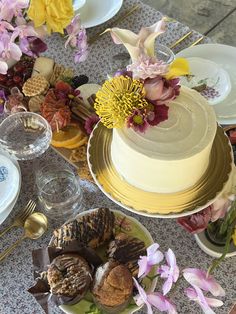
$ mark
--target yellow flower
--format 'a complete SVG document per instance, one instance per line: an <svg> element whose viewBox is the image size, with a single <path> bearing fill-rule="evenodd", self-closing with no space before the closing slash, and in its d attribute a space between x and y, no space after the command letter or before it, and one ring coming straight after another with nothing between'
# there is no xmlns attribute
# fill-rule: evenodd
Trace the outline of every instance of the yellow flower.
<svg viewBox="0 0 236 314"><path fill-rule="evenodd" d="M34 21L35 27L38 27L46 23L48 33L55 32L64 33L64 29L69 25L74 15L72 0L30 0L30 6L28 11L28 15L30 19Z"/></svg>
<svg viewBox="0 0 236 314"><path fill-rule="evenodd" d="M232 236L232 239L235 246L236 246L236 228L235 226L234 232Z"/></svg>
<svg viewBox="0 0 236 314"><path fill-rule="evenodd" d="M140 109L144 108L148 106L148 102L144 99L145 95L145 91L142 83L138 80L134 80L129 77L119 76L113 78L110 80L105 82L100 90L96 93L96 101L94 107L102 122L107 128L119 128L123 127L127 117L131 115L134 109Z"/></svg>
<svg viewBox="0 0 236 314"><path fill-rule="evenodd" d="M187 75L190 73L189 64L187 60L183 58L177 58L170 64L168 73L165 75L164 76L167 80L172 79L180 76Z"/></svg>

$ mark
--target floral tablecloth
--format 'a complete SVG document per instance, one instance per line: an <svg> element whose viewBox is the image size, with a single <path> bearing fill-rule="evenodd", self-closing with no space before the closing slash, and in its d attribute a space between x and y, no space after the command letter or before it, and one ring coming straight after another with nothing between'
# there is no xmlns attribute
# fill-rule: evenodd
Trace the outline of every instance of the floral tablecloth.
<svg viewBox="0 0 236 314"><path fill-rule="evenodd" d="M52 230L52 225L49 230L43 237L36 241L26 240L5 260L0 265L0 314L39 314L43 312L35 300L26 290L33 285L33 278L31 254L31 250L41 247L46 246L49 241ZM196 243L193 236L189 235L172 220L147 218L129 213L137 219L149 230L155 241L159 243L163 251L172 248L177 257L177 262L180 267L194 267L206 269L213 259L202 252ZM90 82L101 83L109 72L109 61L115 49L109 34L105 34L90 47L90 52L87 61L75 67L77 74L85 74L89 76ZM44 155L33 161L20 163L22 174L22 187L19 199L12 213L3 224L1 228L9 225L12 219L27 201L36 195L33 175L38 164L46 163L52 161L62 165L65 161L50 148ZM118 25L120 27L130 29L137 32L143 25L150 25L161 18L162 14L136 0L125 0L122 8L118 15L104 25L88 30L88 37L92 36L98 32L111 25L112 21L136 3L140 3L140 9ZM236 301L235 285L236 267L236 257L224 261L216 272L215 277L227 292L224 301L224 306L215 310L216 313L225 314L229 313L230 309ZM84 209L105 206L115 209L124 210L111 201L93 184L82 180L81 182L84 198ZM71 51L63 49L64 40L59 36L53 36L48 40L49 48L47 54L58 62L67 66L74 67ZM202 312L197 305L188 301L184 294L183 282L175 292L174 301L176 301L178 313L185 314L197 314ZM158 38L159 42L169 45L188 32L189 28L178 22L170 22L166 33ZM14 241L21 235L21 230L14 230L0 240L0 252ZM178 51L188 46L201 35L194 31L191 37L178 46ZM52 314L61 313L60 309L52 308ZM145 308L138 313L146 313ZM205 42L210 41L205 38Z"/></svg>

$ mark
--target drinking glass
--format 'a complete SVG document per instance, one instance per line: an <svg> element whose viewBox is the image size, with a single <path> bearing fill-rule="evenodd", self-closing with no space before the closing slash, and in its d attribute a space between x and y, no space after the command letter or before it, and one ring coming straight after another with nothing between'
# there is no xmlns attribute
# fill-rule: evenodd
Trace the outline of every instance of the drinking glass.
<svg viewBox="0 0 236 314"><path fill-rule="evenodd" d="M172 50L166 46L162 44L156 43L155 48L155 55L158 60L161 60L168 64L172 63L174 61L175 57L175 56Z"/></svg>
<svg viewBox="0 0 236 314"><path fill-rule="evenodd" d="M40 115L35 113L29 112L20 112L11 115L4 119L0 125L0 146L9 153L19 160L24 160L33 159L44 153L48 148L50 144L52 136L51 128L48 122Z"/></svg>
<svg viewBox="0 0 236 314"><path fill-rule="evenodd" d="M38 195L39 200L44 211L48 218L56 222L63 223L70 218L74 217L80 210L82 202L82 193L78 176L76 176L70 168L66 166L57 165L49 164L44 166L36 171L36 184Z"/></svg>

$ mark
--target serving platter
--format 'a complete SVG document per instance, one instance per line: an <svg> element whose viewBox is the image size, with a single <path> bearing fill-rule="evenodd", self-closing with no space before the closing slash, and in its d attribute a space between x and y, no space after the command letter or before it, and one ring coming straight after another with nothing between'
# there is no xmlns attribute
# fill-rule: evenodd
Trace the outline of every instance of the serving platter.
<svg viewBox="0 0 236 314"><path fill-rule="evenodd" d="M230 79L231 85L231 90L227 97L213 107L216 113L217 121L221 124L225 125L232 124L236 124L236 47L220 44L200 44L195 46L186 48L180 52L175 56L180 57L190 58L194 57L201 58L213 61L225 70L228 74Z"/></svg>
<svg viewBox="0 0 236 314"><path fill-rule="evenodd" d="M213 145L208 168L202 178L192 187L186 190L176 193L165 194L146 192L131 185L124 180L117 172L112 162L110 150L112 138L112 130L107 129L99 122L94 129L89 139L87 155L89 168L94 180L103 193L109 198L122 207L137 214L157 218L174 218L186 216L198 212L212 203L219 195L230 178L233 167L233 159L232 148L227 137L222 128L218 126L216 136Z"/></svg>
<svg viewBox="0 0 236 314"><path fill-rule="evenodd" d="M149 232L139 221L132 217L127 215L120 211L116 210L111 210L115 215L115 234L120 232L124 232L130 236L136 237L143 241L147 247L154 243L152 236ZM87 294L85 298L78 303L74 305L64 305L60 306L64 313L71 314L83 314L90 310L93 303L92 299L91 294ZM119 314L130 314L137 311L142 307L138 307L134 302L130 302L132 303L123 311ZM145 285L149 291L154 291L156 284L156 280L151 281L146 278L143 280ZM96 250L96 251L103 260L105 255L105 250L103 247ZM85 215L94 211L98 209L88 210L81 213L76 217ZM53 237L49 244L52 245L53 241Z"/></svg>

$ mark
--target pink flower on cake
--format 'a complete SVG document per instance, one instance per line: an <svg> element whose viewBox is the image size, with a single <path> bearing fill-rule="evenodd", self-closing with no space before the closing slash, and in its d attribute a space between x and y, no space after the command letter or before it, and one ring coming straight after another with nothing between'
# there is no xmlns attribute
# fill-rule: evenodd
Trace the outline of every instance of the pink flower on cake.
<svg viewBox="0 0 236 314"><path fill-rule="evenodd" d="M146 98L151 101L157 103L165 103L170 101L174 99L179 95L180 91L179 79L178 78L170 80L167 80L162 77L158 77L144 80L144 87L146 91Z"/></svg>
<svg viewBox="0 0 236 314"><path fill-rule="evenodd" d="M127 70L132 72L133 74L133 78L136 79L141 79L154 78L158 76L166 74L168 71L168 65L162 61L155 58L156 57L151 57L143 55L142 55L135 61L130 65L127 66Z"/></svg>
<svg viewBox="0 0 236 314"><path fill-rule="evenodd" d="M164 121L168 119L168 113L169 107L164 104L162 105L154 105L154 107L153 111L149 111L147 114L147 120L149 125L154 126L159 124L159 123Z"/></svg>
<svg viewBox="0 0 236 314"><path fill-rule="evenodd" d="M138 263L139 267L138 278L146 276L150 271L152 267L153 266L158 264L162 261L164 257L162 252L158 250L159 246L157 243L155 243L153 244L147 248L147 256L141 256L139 259Z"/></svg>
<svg viewBox="0 0 236 314"><path fill-rule="evenodd" d="M132 114L132 115L128 117L127 122L127 126L128 128L132 128L136 131L143 133L146 131L149 125L147 121L147 112L144 108L144 110L140 109L135 109Z"/></svg>
<svg viewBox="0 0 236 314"><path fill-rule="evenodd" d="M139 306L146 304L147 308L147 313L149 314L153 314L152 307L153 306L162 312L166 312L170 314L177 314L176 308L174 304L167 298L160 293L156 292L145 292L143 288L139 284L135 278L133 278L134 282L135 285L138 291L138 295L134 296L135 303Z"/></svg>
<svg viewBox="0 0 236 314"><path fill-rule="evenodd" d="M167 279L162 287L163 295L165 295L170 291L173 284L174 283L176 283L179 277L179 268L176 263L176 258L174 252L169 248L167 252L165 253L165 257L167 264L168 265L161 265L159 269L158 268L158 272L161 276L161 278L167 278Z"/></svg>

